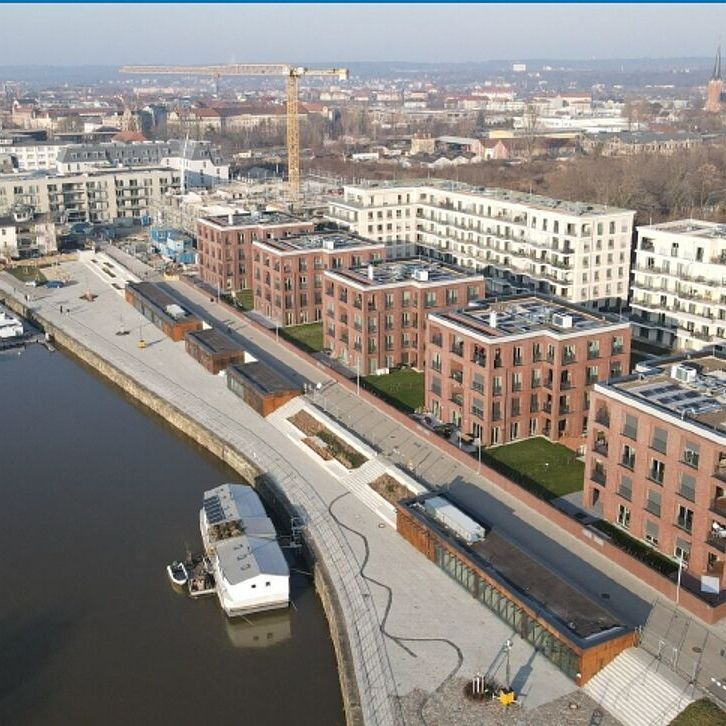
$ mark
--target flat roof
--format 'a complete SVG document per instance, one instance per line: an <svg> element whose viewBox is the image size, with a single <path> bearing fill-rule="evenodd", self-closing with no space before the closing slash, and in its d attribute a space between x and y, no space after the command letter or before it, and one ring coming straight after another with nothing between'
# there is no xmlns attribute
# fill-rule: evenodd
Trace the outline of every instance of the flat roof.
<svg viewBox="0 0 726 726"><path fill-rule="evenodd" d="M697 354L671 356L645 361L637 366L638 373L600 384L601 386L625 393L629 397L653 410L654 414L665 413L677 416L680 420L698 424L726 437L726 353L705 351Z"/></svg>
<svg viewBox="0 0 726 726"><path fill-rule="evenodd" d="M401 505L422 522L494 579L504 591L511 593L512 598L528 606L557 631L584 649L605 639L622 633L626 629L615 617L598 602L575 588L518 547L485 526L487 533L486 538L469 545L455 539L432 517L426 513L422 503L428 494L404 501Z"/></svg>
<svg viewBox="0 0 726 726"><path fill-rule="evenodd" d="M383 249L386 245L382 242L376 242L351 233L341 232L329 232L327 233L305 233L282 238L256 241L252 244L264 245L283 252L324 250L333 251L358 248L377 247Z"/></svg>
<svg viewBox="0 0 726 726"><path fill-rule="evenodd" d="M382 286L406 282L411 282L423 286L430 284L440 284L444 282L458 282L476 278L484 282L483 273L451 264L432 260L428 258L407 258L403 259L386 260L357 267L342 269L328 270L328 272L366 287Z"/></svg>
<svg viewBox="0 0 726 726"><path fill-rule="evenodd" d="M645 232L649 231L658 232L663 232L690 237L696 237L706 239L718 239L726 241L726 224L693 219L683 219L651 225L638 226L638 232Z"/></svg>
<svg viewBox="0 0 726 726"><path fill-rule="evenodd" d="M289 568L277 540L277 534L272 522L269 518L259 497L251 486L228 483L204 492L203 507L209 527L209 539L214 545L220 567L226 580L233 585L263 574L289 576Z"/></svg>
<svg viewBox="0 0 726 726"><path fill-rule="evenodd" d="M240 353L244 352L242 347L227 336L213 328L188 332L185 337L190 339L196 344L205 349L212 354L227 354Z"/></svg>
<svg viewBox="0 0 726 726"><path fill-rule="evenodd" d="M255 361L247 363L233 365L228 368L229 374L238 379L242 379L263 395L281 392L298 391L300 387L293 383L288 379L264 363L259 361Z"/></svg>
<svg viewBox="0 0 726 726"><path fill-rule="evenodd" d="M367 190L382 189L429 188L498 201L516 203L546 211L560 211L569 215L584 216L597 216L627 213L635 214L634 210L629 210L599 204L561 200L514 190L495 187L480 187L458 182L445 180L420 179L401 181L382 181L372 180L353 185L344 185L344 189L353 189L358 188ZM345 203L344 199L336 199ZM411 203L419 203L417 199ZM335 197L330 201L336 201Z"/></svg>
<svg viewBox="0 0 726 726"><path fill-rule="evenodd" d="M202 216L201 221L208 222L226 228L290 224L306 222L302 218L296 217L282 212L272 211L238 212L219 215Z"/></svg>
<svg viewBox="0 0 726 726"><path fill-rule="evenodd" d="M469 332L488 338L500 338L538 332L548 332L560 335L592 332L602 328L620 324L627 328L629 324L627 320L621 320L618 316L593 312L580 306L564 303L558 298L528 294L524 294L479 301L468 307L455 310L430 313L431 322L449 322L464 328Z"/></svg>
<svg viewBox="0 0 726 726"><path fill-rule="evenodd" d="M131 291L145 300L156 308L158 312L167 318L170 322L191 321L196 320L196 317L192 315L184 308L179 303L176 299L153 283L149 282L130 282L126 284L126 289Z"/></svg>

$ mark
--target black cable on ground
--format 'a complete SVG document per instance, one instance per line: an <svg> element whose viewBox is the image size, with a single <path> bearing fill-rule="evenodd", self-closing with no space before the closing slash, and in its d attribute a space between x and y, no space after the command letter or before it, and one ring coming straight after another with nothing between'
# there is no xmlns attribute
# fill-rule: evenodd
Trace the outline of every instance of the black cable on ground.
<svg viewBox="0 0 726 726"><path fill-rule="evenodd" d="M423 713L426 707L435 694L442 690L447 683L457 674L463 663L463 654L459 646L451 640L441 637L420 637L396 636L387 631L386 625L393 602L393 591L389 586L366 574L365 569L368 563L370 555L370 549L367 537L362 533L343 523L333 511L334 505L342 498L348 496L349 492L345 492L332 500L328 506L329 513L335 522L343 529L360 537L364 546L364 558L359 567L359 573L363 579L380 587L387 593L387 601L384 609L384 613L379 627L382 633L414 658L418 657L411 649L404 645L402 641L415 642L437 642L447 644L457 652L457 664L436 689L423 700L419 709L422 724L429 725Z"/></svg>

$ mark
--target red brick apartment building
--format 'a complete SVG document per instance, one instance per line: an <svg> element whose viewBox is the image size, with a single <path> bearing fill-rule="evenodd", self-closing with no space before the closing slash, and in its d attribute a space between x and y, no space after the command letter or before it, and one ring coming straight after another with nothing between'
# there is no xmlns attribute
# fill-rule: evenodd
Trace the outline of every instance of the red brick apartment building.
<svg viewBox="0 0 726 726"><path fill-rule="evenodd" d="M588 412L594 382L629 373L630 325L614 316L593 312L558 299L524 294L486 301L468 308L429 314L426 371L426 407L437 419L453 423L463 432L481 440L484 446L501 444L541 434L576 449L584 444L583 436L589 427Z"/></svg>
<svg viewBox="0 0 726 726"><path fill-rule="evenodd" d="M687 566L687 575L710 578L716 592L724 590L724 563L726 553L726 355L704 352L690 357L673 357L649 361L638 366L638 373L596 386L592 396L591 409L593 419L588 438L584 500L587 505L602 508L602 517L667 556L677 559L682 557Z"/></svg>
<svg viewBox="0 0 726 726"><path fill-rule="evenodd" d="M370 241L346 232L307 234L277 239L252 242L254 306L257 311L283 326L312 322L321 320L323 308L323 271L354 267L382 260L385 252L385 244Z"/></svg>
<svg viewBox="0 0 726 726"><path fill-rule="evenodd" d="M234 291L252 288L252 243L256 240L265 240L314 231L314 223L277 212L245 212L205 217L197 220L197 244L199 256L199 270L202 280L222 292Z"/></svg>
<svg viewBox="0 0 726 726"><path fill-rule="evenodd" d="M367 375L398 366L422 367L424 363L426 315L431 311L464 304L484 296L484 280L482 275L450 264L421 259L387 260L379 264L347 269L325 271L325 346L335 358Z"/></svg>

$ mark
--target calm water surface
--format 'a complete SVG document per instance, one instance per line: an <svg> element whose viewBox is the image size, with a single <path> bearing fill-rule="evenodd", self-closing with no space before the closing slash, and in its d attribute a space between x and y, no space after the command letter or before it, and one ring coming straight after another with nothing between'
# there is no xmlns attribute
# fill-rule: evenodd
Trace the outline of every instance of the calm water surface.
<svg viewBox="0 0 726 726"><path fill-rule="evenodd" d="M337 725L344 723L333 651L321 606L306 575L294 575L292 585L295 610L229 623L213 597L195 601L172 590L163 567L184 554L185 542L198 552L201 546L197 519L203 491L226 481L239 481L234 472L162 424L69 357L34 345L20 356L0 353L0 551L3 555L0 594L0 724L104 725L153 724Z"/></svg>

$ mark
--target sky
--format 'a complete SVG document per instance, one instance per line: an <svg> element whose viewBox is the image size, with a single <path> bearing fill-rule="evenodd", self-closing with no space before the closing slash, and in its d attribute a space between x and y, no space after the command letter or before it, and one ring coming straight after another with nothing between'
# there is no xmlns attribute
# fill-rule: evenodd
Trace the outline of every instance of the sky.
<svg viewBox="0 0 726 726"><path fill-rule="evenodd" d="M27 4L0 4L0 65L112 65L128 63L175 63L371 61L454 62L497 60L674 57L711 56L720 40L719 30L726 27L726 6L717 4L456 4L180 4Z"/></svg>

